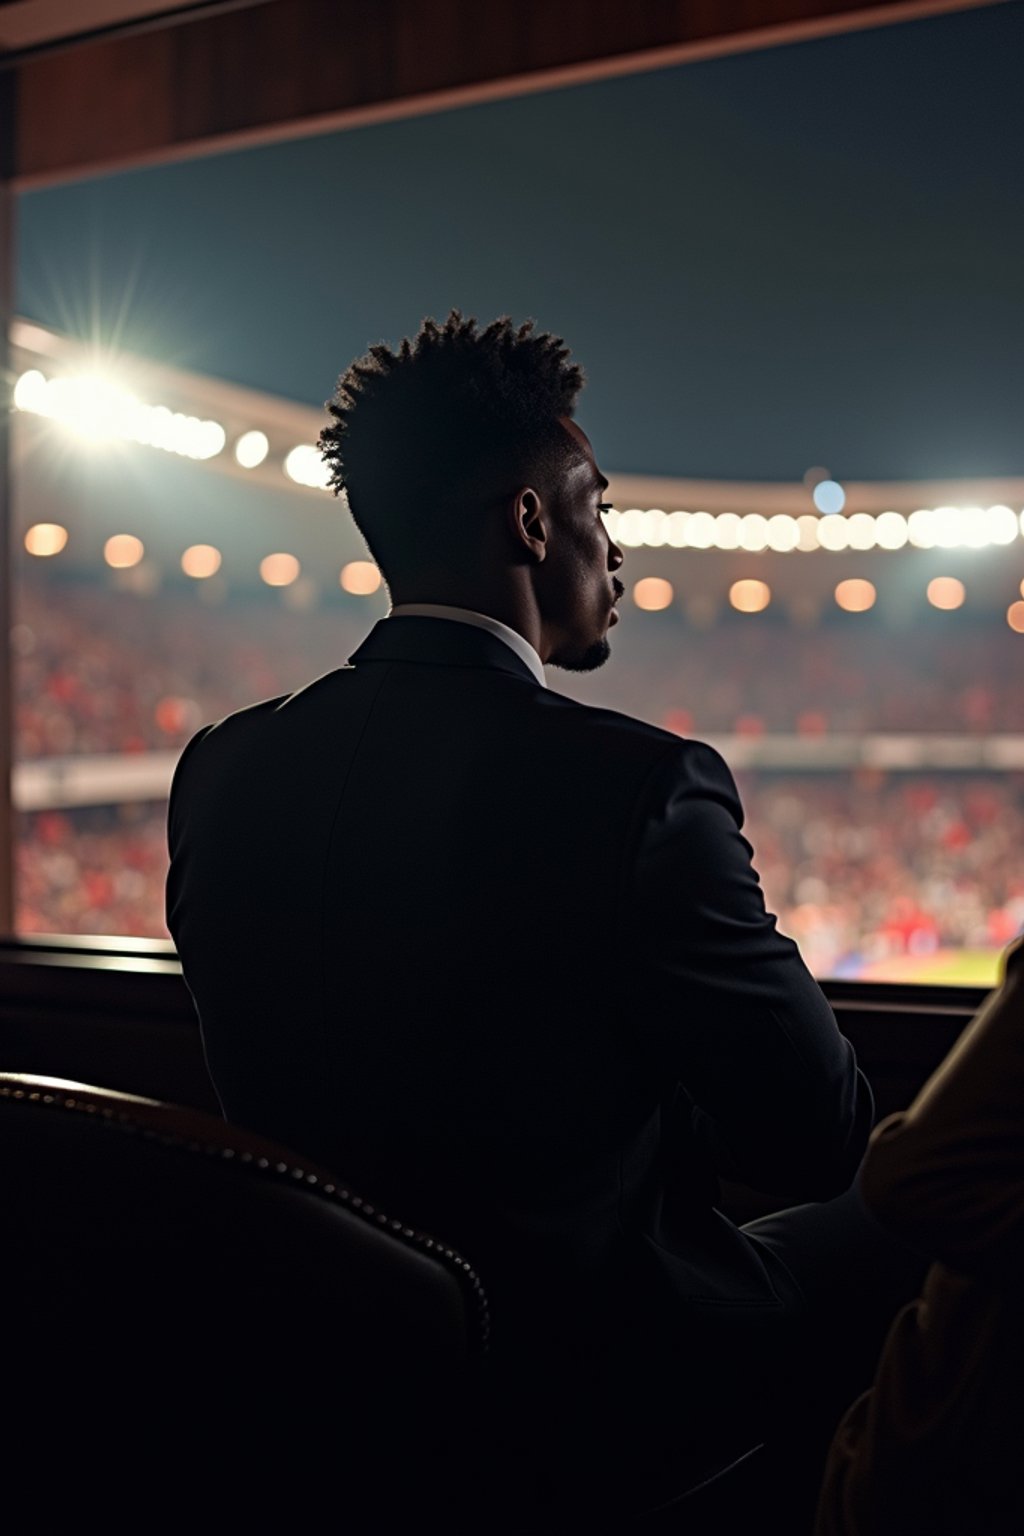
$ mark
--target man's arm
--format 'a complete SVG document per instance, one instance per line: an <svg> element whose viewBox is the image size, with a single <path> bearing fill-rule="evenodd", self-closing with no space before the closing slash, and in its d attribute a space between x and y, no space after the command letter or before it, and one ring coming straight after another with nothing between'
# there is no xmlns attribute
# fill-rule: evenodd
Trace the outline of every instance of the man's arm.
<svg viewBox="0 0 1024 1536"><path fill-rule="evenodd" d="M999 1277L1024 1274L1024 940L1017 940L1005 954L1004 979L908 1109L883 1121L874 1134L860 1182L864 1199L878 1219L928 1255L960 1268Z"/></svg>
<svg viewBox="0 0 1024 1536"><path fill-rule="evenodd" d="M777 932L776 920L766 909L750 846L741 834L742 811L732 775L718 753L700 742L687 742L668 752L649 782L639 804L632 883L625 916L638 962L629 975L632 1009L658 1061L676 1075L695 1102L720 1175L790 1198L827 1198L846 1189L853 1177L869 1136L873 1107L870 1091L820 989L807 970L793 941Z"/></svg>

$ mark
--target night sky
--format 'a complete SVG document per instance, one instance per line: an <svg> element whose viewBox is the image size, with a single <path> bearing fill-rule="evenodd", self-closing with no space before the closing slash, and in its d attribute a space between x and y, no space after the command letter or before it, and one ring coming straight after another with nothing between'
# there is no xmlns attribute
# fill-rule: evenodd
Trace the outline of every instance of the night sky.
<svg viewBox="0 0 1024 1536"><path fill-rule="evenodd" d="M339 371L372 340L394 339L454 305L485 320L505 311L563 333L590 377L578 414L605 465L621 472L791 481L821 463L842 479L1024 474L1024 112L1024 4L1014 3L100 179L24 195L20 205L19 312L46 324L317 406L330 392Z"/></svg>

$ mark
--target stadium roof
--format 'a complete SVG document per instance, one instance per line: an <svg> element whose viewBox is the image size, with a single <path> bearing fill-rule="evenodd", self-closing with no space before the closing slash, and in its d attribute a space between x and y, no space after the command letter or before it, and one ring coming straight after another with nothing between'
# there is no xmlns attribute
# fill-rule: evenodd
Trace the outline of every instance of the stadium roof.
<svg viewBox="0 0 1024 1536"><path fill-rule="evenodd" d="M453 304L480 315L530 315L565 335L591 376L579 411L601 459L623 473L666 479L796 481L814 464L845 481L1010 477L1024 473L1019 377L1024 311L1018 252L1024 247L1024 199L1018 197L1024 126L1018 107L1024 7L1015 2L696 62L23 193L20 210L19 310L40 323L318 409L340 369L372 340L397 337Z"/></svg>

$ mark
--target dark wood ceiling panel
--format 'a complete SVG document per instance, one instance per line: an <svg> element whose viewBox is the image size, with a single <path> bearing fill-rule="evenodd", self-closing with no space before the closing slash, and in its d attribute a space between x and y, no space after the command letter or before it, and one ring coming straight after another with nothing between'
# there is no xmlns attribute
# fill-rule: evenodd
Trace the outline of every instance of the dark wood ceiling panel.
<svg viewBox="0 0 1024 1536"><path fill-rule="evenodd" d="M169 22L162 29L96 39L18 64L16 176L23 185L272 137L303 133L576 79L666 63L715 51L766 44L999 0L737 0L727 6L708 0L534 0L308 0L264 0L251 8Z"/></svg>

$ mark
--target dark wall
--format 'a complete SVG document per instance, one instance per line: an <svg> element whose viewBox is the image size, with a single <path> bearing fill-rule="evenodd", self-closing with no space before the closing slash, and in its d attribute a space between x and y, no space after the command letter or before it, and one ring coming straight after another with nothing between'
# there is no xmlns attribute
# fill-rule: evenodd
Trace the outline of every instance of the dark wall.
<svg viewBox="0 0 1024 1536"><path fill-rule="evenodd" d="M48 1075L120 1090L220 1113L206 1069L196 1016L173 949L160 941L119 941L115 948L88 941L22 940L0 944L0 1071ZM907 1105L973 1016L985 994L976 988L899 987L836 982L824 984L844 1034L852 1041L875 1094L877 1119ZM750 1220L779 1204L744 1187L728 1185L723 1188L723 1206L734 1220Z"/></svg>
<svg viewBox="0 0 1024 1536"><path fill-rule="evenodd" d="M196 1016L171 946L147 941L110 949L89 948L88 944L58 946L29 940L0 944L0 1069L60 1077L194 1106L219 1114L219 1107L206 1071Z"/></svg>

